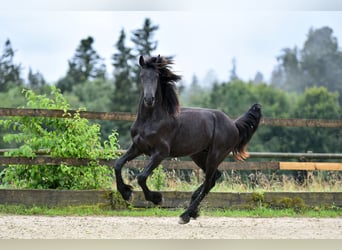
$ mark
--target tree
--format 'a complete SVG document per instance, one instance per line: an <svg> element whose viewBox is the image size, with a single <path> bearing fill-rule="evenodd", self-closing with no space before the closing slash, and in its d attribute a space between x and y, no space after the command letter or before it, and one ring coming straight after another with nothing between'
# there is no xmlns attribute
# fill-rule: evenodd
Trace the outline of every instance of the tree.
<svg viewBox="0 0 342 250"><path fill-rule="evenodd" d="M342 146L342 143L340 129L332 128L292 128L287 130L286 136L288 139L289 152L304 152L309 151L326 153L339 152ZM304 95L299 96L298 100L295 104L294 110L291 116L294 117L312 119L341 119L341 108L338 101L339 94L337 92L333 93L329 92L326 87L314 87L310 88L307 88Z"/></svg>
<svg viewBox="0 0 342 250"><path fill-rule="evenodd" d="M134 31L133 30L133 35L131 39L134 44L135 44L135 48L139 57L141 55L146 56L151 56L153 51L155 51L157 47L158 43L157 41L153 40L154 34L159 28L159 26L155 25L153 25L150 19L146 18L144 22L143 27Z"/></svg>
<svg viewBox="0 0 342 250"><path fill-rule="evenodd" d="M130 112L135 113L138 105L140 88L138 88L137 83L134 79L134 73L132 63L134 58L135 58L132 54L132 49L126 46L126 34L123 28L120 33L119 39L115 45L117 52L113 54L112 59L112 64L114 68L114 86L113 91L110 97L111 103L110 110L113 111ZM128 146L130 139L130 124L126 122L115 121L115 126L119 133L119 139L122 145Z"/></svg>
<svg viewBox="0 0 342 250"><path fill-rule="evenodd" d="M253 82L255 84L260 84L265 82L264 79L264 77L262 73L258 71L255 75Z"/></svg>
<svg viewBox="0 0 342 250"><path fill-rule="evenodd" d="M46 85L46 82L42 74L38 71L35 73L34 74L31 68L29 68L28 79L28 87L32 89L35 89L43 87Z"/></svg>
<svg viewBox="0 0 342 250"><path fill-rule="evenodd" d="M283 53L277 57L279 64L272 76L272 84L288 91L304 91L305 87L305 83L303 78L303 74L301 70L301 65L299 60L299 56L298 49L295 47L294 49L286 48L282 50Z"/></svg>
<svg viewBox="0 0 342 250"><path fill-rule="evenodd" d="M339 91L342 95L342 52L338 50L338 45L337 38L333 36L333 30L327 26L317 30L311 29L309 32L308 37L301 52L303 73L309 77L307 86L323 86L329 89L329 91Z"/></svg>
<svg viewBox="0 0 342 250"><path fill-rule="evenodd" d="M111 109L112 111L133 112L135 111L138 104L139 95L137 93L137 87L133 81L131 61L135 58L132 54L132 49L125 46L126 34L122 28L118 42L116 44L117 52L112 56L114 69L114 84L115 88L111 98L112 104Z"/></svg>
<svg viewBox="0 0 342 250"><path fill-rule="evenodd" d="M304 92L306 88L316 86L324 86L331 92L337 91L340 93L339 102L342 103L342 51L340 51L336 37L333 36L333 30L328 27L323 27L319 29L310 29L306 40L302 49L291 49L287 48L283 49L283 53L278 58L278 65L272 75L272 84L280 87L286 90L302 93Z"/></svg>
<svg viewBox="0 0 342 250"><path fill-rule="evenodd" d="M232 69L230 71L230 75L229 80L232 81L238 80L238 78L236 70L236 60L234 57L232 60Z"/></svg>
<svg viewBox="0 0 342 250"><path fill-rule="evenodd" d="M249 83L246 83L241 80L237 80L231 82L219 84L215 83L212 90L210 94L209 106L210 108L219 109L232 116L238 116L245 112L249 107L249 106L257 101L255 97L252 92L253 84Z"/></svg>
<svg viewBox="0 0 342 250"><path fill-rule="evenodd" d="M4 48L3 53L0 57L0 91L3 92L7 92L9 88L22 85L23 81L20 76L21 72L21 66L20 64L16 65L13 60L15 53L15 52L12 47L11 43L9 39L7 39Z"/></svg>
<svg viewBox="0 0 342 250"><path fill-rule="evenodd" d="M193 75L191 85L185 89L182 94L182 98L185 106L202 107L208 107L210 92L208 88L203 88L199 83L197 76Z"/></svg>
<svg viewBox="0 0 342 250"><path fill-rule="evenodd" d="M87 39L82 39L72 59L68 61L69 68L65 77L58 81L57 86L62 92L67 91L71 91L73 86L86 82L84 81L93 80L97 78L104 79L106 78L106 67L103 60L96 51L93 47L94 40L90 35Z"/></svg>
<svg viewBox="0 0 342 250"><path fill-rule="evenodd" d="M157 49L158 42L154 38L155 32L160 28L156 25L153 25L151 20L147 17L144 21L142 28L134 30L132 33L131 41L134 43L133 61L132 76L132 82L133 86L138 86L134 89L136 93L135 92L134 96L139 96L141 91L139 85L140 87L140 67L137 62L138 57L141 55L147 57L152 56L152 52Z"/></svg>

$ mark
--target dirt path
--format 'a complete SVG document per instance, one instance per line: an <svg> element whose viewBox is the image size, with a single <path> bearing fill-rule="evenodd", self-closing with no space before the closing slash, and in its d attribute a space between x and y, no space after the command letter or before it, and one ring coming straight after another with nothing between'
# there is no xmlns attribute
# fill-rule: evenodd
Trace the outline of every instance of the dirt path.
<svg viewBox="0 0 342 250"><path fill-rule="evenodd" d="M85 217L72 217L22 216L9 216L0 216L0 239L115 239L314 239L342 239L342 218L327 218L323 219L311 218L255 218L201 217L185 225L179 225L177 217L97 217L93 216Z"/></svg>

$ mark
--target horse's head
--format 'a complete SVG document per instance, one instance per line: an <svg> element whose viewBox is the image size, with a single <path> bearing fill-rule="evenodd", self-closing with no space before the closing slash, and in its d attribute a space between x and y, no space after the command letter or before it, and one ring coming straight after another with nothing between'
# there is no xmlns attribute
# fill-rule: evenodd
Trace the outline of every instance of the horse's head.
<svg viewBox="0 0 342 250"><path fill-rule="evenodd" d="M157 66L156 66L160 60L160 56L151 58L147 61L145 61L144 57L140 55L139 62L139 63L141 67L140 77L143 88L143 99L145 107L152 108L154 107L156 99L156 94L158 86L159 76L159 72Z"/></svg>

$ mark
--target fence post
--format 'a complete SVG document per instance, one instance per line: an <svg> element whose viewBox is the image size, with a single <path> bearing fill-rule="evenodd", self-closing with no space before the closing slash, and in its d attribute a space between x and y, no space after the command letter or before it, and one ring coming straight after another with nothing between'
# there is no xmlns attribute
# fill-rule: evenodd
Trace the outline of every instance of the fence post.
<svg viewBox="0 0 342 250"><path fill-rule="evenodd" d="M310 180L313 181L313 171L307 170L306 177L306 182L308 191L309 190ZM311 150L307 151L307 153L308 155L313 154L313 151L309 151ZM310 157L305 160L309 162L310 162Z"/></svg>

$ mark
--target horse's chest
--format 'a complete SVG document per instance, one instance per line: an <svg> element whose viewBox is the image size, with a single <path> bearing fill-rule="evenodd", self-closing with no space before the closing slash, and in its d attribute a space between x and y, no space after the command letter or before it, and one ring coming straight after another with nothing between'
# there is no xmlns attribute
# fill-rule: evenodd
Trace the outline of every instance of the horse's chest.
<svg viewBox="0 0 342 250"><path fill-rule="evenodd" d="M158 139L158 131L156 128L152 127L148 127L142 128L143 127L138 127L134 129L133 128L132 135L133 142L141 148L144 148L145 150L152 147L157 143Z"/></svg>
<svg viewBox="0 0 342 250"><path fill-rule="evenodd" d="M165 140L165 137L168 137L169 129L165 126L157 126L157 124L147 124L149 125L142 126L142 125L138 126L134 126L132 129L132 138L134 143L145 153L150 151L156 147L157 146L161 144L161 142Z"/></svg>

